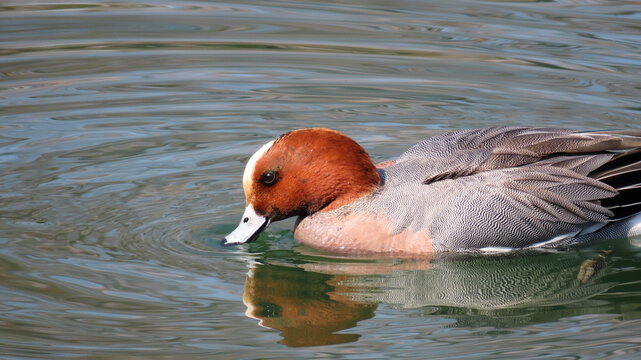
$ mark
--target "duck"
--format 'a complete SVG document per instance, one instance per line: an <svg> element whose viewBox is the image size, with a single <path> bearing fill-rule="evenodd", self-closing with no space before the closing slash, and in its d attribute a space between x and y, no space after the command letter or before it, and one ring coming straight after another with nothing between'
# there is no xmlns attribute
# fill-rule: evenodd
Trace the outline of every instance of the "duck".
<svg viewBox="0 0 641 360"><path fill-rule="evenodd" d="M598 240L625 238L641 235L641 130L613 130L582 132L570 129L511 126L458 130L430 137L409 148L397 158L375 164L364 148L342 132L325 128L307 128L290 131L260 147L248 160L241 178L246 204L239 226L222 240L222 245L236 245L252 241L273 222L297 216L293 237L300 243L323 251L353 255L430 256L436 253L467 252L498 252L522 249L557 249L591 244Z"/></svg>

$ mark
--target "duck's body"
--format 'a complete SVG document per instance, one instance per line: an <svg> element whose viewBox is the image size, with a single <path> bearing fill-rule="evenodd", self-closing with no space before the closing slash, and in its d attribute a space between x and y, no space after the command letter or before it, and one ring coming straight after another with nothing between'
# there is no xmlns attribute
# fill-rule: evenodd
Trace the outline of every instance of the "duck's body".
<svg viewBox="0 0 641 360"><path fill-rule="evenodd" d="M641 131L579 133L561 129L502 127L452 132L431 138L412 147L397 159L376 167L361 147L341 133L325 129L306 129L294 131L265 146L250 160L244 176L244 185L248 207L239 228L226 239L227 244L249 241L270 222L293 216L300 216L295 232L295 239L311 246L335 252L423 255L441 251L495 250L534 247L554 247L587 242L599 237L610 238L641 235Z"/></svg>

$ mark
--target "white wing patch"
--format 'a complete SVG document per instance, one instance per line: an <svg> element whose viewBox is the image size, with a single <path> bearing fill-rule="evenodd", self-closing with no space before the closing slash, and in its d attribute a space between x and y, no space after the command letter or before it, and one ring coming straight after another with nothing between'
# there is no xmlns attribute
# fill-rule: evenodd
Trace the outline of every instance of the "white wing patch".
<svg viewBox="0 0 641 360"><path fill-rule="evenodd" d="M495 253L504 253L511 252L518 249L514 248L508 247L502 247L498 246L494 247L490 246L491 247L485 247L480 249L481 252L486 253L492 254Z"/></svg>

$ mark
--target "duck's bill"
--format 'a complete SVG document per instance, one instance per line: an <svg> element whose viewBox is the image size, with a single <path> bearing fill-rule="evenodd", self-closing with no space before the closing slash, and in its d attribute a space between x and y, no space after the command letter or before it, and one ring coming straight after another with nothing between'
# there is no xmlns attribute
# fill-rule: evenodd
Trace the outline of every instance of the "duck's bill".
<svg viewBox="0 0 641 360"><path fill-rule="evenodd" d="M254 241L262 231L268 226L270 222L269 218L257 214L254 210L251 204L246 207L245 211L237 228L224 238L221 245L233 245Z"/></svg>

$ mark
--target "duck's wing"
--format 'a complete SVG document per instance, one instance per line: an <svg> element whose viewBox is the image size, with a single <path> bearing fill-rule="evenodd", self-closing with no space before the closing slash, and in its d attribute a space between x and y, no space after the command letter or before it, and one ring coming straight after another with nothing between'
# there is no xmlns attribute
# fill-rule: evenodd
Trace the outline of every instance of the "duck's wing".
<svg viewBox="0 0 641 360"><path fill-rule="evenodd" d="M616 189L618 195L601 201L601 205L608 209L614 213L613 219L624 218L641 212L641 148L640 148L617 154L608 162L591 172L589 176Z"/></svg>
<svg viewBox="0 0 641 360"><path fill-rule="evenodd" d="M393 207L398 209L393 216L397 230L408 227L427 228L436 245L445 250L456 250L492 247L522 247L558 244L566 239L597 230L611 219L616 218L622 204L627 214L641 210L640 197L641 152L633 149L641 147L641 131L577 133L570 130L511 127L461 131L445 134L426 140L407 151L386 172L391 202L404 198L395 192L412 192L412 205ZM620 195L625 188L629 188L627 196ZM413 177L417 181L410 185L406 182ZM637 196L636 201L631 195L633 191Z"/></svg>
<svg viewBox="0 0 641 360"><path fill-rule="evenodd" d="M599 181L560 167L546 166L527 166L519 168L493 170L469 176L446 180L424 185L425 202L430 201L424 224L429 224L429 235L441 250L456 250L492 248L513 248L558 246L579 235L597 230L606 224L613 215L611 211L601 205L600 200L611 198L617 194L615 189Z"/></svg>
<svg viewBox="0 0 641 360"><path fill-rule="evenodd" d="M460 131L447 133L426 139L409 149L394 162L401 167L409 165L425 184L445 179L451 179L492 170L518 167L539 162L543 164L567 168L580 174L585 175L602 165L616 154L611 152L641 147L641 130L635 130L603 132L577 132L566 129L515 127L495 127ZM602 154L606 156L592 156Z"/></svg>

